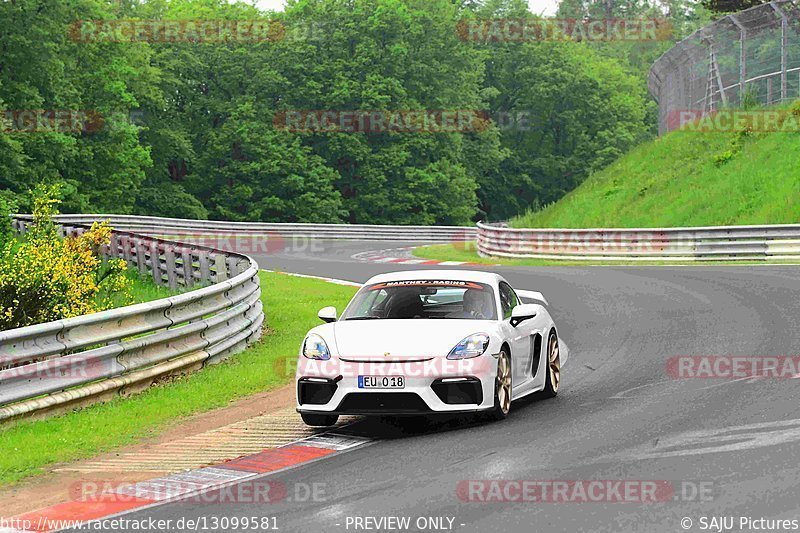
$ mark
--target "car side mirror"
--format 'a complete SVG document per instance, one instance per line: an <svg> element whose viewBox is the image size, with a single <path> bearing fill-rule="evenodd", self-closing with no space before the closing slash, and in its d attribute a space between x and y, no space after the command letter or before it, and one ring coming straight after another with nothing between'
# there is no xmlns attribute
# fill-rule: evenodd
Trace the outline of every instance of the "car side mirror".
<svg viewBox="0 0 800 533"><path fill-rule="evenodd" d="M318 317L324 322L329 323L337 321L337 311L335 307L331 306L321 309L318 313Z"/></svg>
<svg viewBox="0 0 800 533"><path fill-rule="evenodd" d="M533 318L538 315L541 309L541 306L537 304L520 304L513 308L510 323L513 327L517 327L520 323Z"/></svg>

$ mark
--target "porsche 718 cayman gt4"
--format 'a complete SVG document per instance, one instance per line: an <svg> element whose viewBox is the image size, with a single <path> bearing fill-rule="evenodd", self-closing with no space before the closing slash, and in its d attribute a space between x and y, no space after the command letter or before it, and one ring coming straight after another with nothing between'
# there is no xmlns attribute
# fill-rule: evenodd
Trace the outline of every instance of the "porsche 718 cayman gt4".
<svg viewBox="0 0 800 533"><path fill-rule="evenodd" d="M325 323L311 330L302 342L297 367L297 409L306 423L313 426L327 426L335 423L341 414L378 415L413 415L437 413L460 413L484 411L499 419L507 417L512 400L536 393L548 398L557 395L561 379L561 369L567 359L567 352L541 293L515 289L498 274L456 270L419 270L379 275L369 280L357 293L339 317L334 307L323 308L318 315Z"/></svg>

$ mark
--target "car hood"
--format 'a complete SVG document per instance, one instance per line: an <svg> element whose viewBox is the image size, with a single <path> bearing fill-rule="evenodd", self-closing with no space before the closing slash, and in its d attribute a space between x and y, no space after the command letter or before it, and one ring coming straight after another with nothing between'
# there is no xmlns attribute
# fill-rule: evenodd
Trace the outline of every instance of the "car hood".
<svg viewBox="0 0 800 533"><path fill-rule="evenodd" d="M483 332L491 335L495 325L493 321L449 319L378 319L376 320L358 320L337 322L333 324L334 336L339 357L350 360L363 361L379 359L383 361L421 359L446 356L458 342L472 334Z"/></svg>

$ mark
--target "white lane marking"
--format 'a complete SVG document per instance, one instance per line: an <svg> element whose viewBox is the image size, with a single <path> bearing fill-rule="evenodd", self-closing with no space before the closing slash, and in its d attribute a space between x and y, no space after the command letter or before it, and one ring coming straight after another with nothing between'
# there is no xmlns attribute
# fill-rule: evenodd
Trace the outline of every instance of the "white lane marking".
<svg viewBox="0 0 800 533"><path fill-rule="evenodd" d="M342 285L357 287L361 287L363 284L351 281L325 277L302 274L285 272L269 270L264 269L265 272L275 273L289 276L296 277L312 279L316 279Z"/></svg>
<svg viewBox="0 0 800 533"><path fill-rule="evenodd" d="M171 500L189 493L204 489L210 486L194 483L173 481L167 477L164 477L136 483L126 487L122 487L112 493L115 494L151 500L154 501Z"/></svg>
<svg viewBox="0 0 800 533"><path fill-rule="evenodd" d="M455 266L462 265L466 264L466 262L460 261L446 261L438 263L441 265L448 266Z"/></svg>
<svg viewBox="0 0 800 533"><path fill-rule="evenodd" d="M393 248L387 249L366 251L357 253L351 256L351 258L359 261L376 262L385 262L400 259L400 257L396 257L398 251L404 253L414 249L418 246L409 246L411 247ZM425 261L423 258L421 261Z"/></svg>
<svg viewBox="0 0 800 533"><path fill-rule="evenodd" d="M747 380L748 384L757 381L757 377L748 376L732 380L726 380L721 383L718 383L697 389L697 391L701 391L708 390L720 387Z"/></svg>
<svg viewBox="0 0 800 533"><path fill-rule="evenodd" d="M369 438L331 433L327 434L315 435L307 438L296 443L298 445L310 445L315 447L324 448L340 451L359 446L371 441Z"/></svg>
<svg viewBox="0 0 800 533"><path fill-rule="evenodd" d="M619 456L641 460L676 457L736 451L742 451L792 442L800 440L800 419L751 424L714 429L688 432L667 437L658 441L657 447L623 454Z"/></svg>
<svg viewBox="0 0 800 533"><path fill-rule="evenodd" d="M196 470L179 473L140 482L127 486L119 488L112 493L158 501L175 498L202 489L211 488L228 482L242 480L255 475L257 473L212 467L207 467Z"/></svg>
<svg viewBox="0 0 800 533"><path fill-rule="evenodd" d="M663 385L672 383L676 384L685 380L673 379L675 380L664 380L637 386L620 392L608 398L612 400L632 399L628 394L641 389ZM703 387L691 390L690 392L696 392L708 390L724 386L743 381L747 381L747 383L753 383L761 379L757 377L747 376L745 377L731 380L727 380ZM657 395L673 394L672 390L665 390L648 393L652 396Z"/></svg>
<svg viewBox="0 0 800 533"><path fill-rule="evenodd" d="M662 384L670 383L669 379L656 382L641 385L624 390L610 397L609 399L628 399L626 394L645 388L656 386Z"/></svg>

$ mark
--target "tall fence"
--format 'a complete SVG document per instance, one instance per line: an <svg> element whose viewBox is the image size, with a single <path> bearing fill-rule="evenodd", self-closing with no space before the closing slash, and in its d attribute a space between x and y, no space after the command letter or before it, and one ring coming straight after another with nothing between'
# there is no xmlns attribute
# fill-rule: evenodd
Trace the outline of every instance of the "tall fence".
<svg viewBox="0 0 800 533"><path fill-rule="evenodd" d="M692 261L800 261L800 225L701 227L692 228L594 229L518 229L478 223L478 251L483 256L514 258L533 258L581 261L601 260L685 262Z"/></svg>
<svg viewBox="0 0 800 533"><path fill-rule="evenodd" d="M100 251L107 257L121 258L159 284L188 290L177 296L92 314L0 332L0 421L34 413L59 411L139 390L164 376L196 369L221 360L243 349L259 338L264 320L257 264L248 256L207 247L178 243L114 229L110 244ZM88 225L60 222L62 236L77 236L89 229ZM25 233L30 223L30 217L17 216L12 223L19 232Z"/></svg>
<svg viewBox="0 0 800 533"><path fill-rule="evenodd" d="M727 106L738 106L747 101L769 105L800 98L800 10L791 0L778 0L729 15L702 28L670 49L655 62L649 73L649 90L659 104L659 132L663 134L680 126L680 112L690 111L697 115L707 114Z"/></svg>

